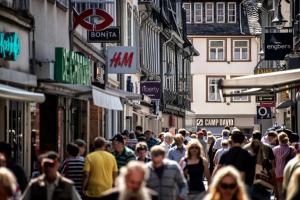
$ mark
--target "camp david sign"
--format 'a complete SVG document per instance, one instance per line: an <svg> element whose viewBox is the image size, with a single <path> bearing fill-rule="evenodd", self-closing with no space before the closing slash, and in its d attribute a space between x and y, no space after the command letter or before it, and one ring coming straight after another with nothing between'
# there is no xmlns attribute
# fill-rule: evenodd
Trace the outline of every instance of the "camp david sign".
<svg viewBox="0 0 300 200"><path fill-rule="evenodd" d="M196 119L196 124L197 126L208 127L223 127L228 126L233 127L234 125L234 118L200 118Z"/></svg>

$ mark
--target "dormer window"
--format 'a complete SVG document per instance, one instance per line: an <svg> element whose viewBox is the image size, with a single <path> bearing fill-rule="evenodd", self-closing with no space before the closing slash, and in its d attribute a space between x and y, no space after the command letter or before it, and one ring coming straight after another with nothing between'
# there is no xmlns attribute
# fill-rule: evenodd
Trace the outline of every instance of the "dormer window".
<svg viewBox="0 0 300 200"><path fill-rule="evenodd" d="M192 17L191 12L191 3L183 3L183 8L185 9L186 13L186 23L191 23L192 21L191 15Z"/></svg>
<svg viewBox="0 0 300 200"><path fill-rule="evenodd" d="M202 20L202 16L203 10L202 12L203 8L202 5L204 4L200 3L194 3L194 23L200 23L204 22Z"/></svg>
<svg viewBox="0 0 300 200"><path fill-rule="evenodd" d="M210 2L206 2L208 3L205 3L205 12L206 10L205 14L206 12L205 19L206 23L213 23L214 21L214 3Z"/></svg>
<svg viewBox="0 0 300 200"><path fill-rule="evenodd" d="M217 2L216 5L217 12L215 13L217 14L216 19L217 23L225 23L225 3L223 2Z"/></svg>
<svg viewBox="0 0 300 200"><path fill-rule="evenodd" d="M236 23L236 2L228 2L228 23Z"/></svg>

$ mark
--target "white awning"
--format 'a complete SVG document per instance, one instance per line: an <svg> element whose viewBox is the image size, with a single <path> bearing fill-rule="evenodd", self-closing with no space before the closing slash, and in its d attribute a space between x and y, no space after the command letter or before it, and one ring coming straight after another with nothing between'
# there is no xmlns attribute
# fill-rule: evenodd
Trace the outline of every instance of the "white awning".
<svg viewBox="0 0 300 200"><path fill-rule="evenodd" d="M45 101L45 97L44 94L40 93L31 92L26 90L10 86L2 84L0 84L0 96L1 98L5 98L13 100L22 101L34 102L41 103Z"/></svg>
<svg viewBox="0 0 300 200"><path fill-rule="evenodd" d="M272 94L293 88L300 87L300 69L296 69L294 70L289 70L269 73L253 75L244 76L231 79L221 80L220 79L219 84L221 96L225 97L234 96L257 95L261 95ZM249 89L239 93L232 93L232 89Z"/></svg>
<svg viewBox="0 0 300 200"><path fill-rule="evenodd" d="M93 101L95 105L101 107L112 110L117 110L122 111L123 109L123 107L120 98L116 95L114 95L102 89L95 87L93 87L92 90Z"/></svg>

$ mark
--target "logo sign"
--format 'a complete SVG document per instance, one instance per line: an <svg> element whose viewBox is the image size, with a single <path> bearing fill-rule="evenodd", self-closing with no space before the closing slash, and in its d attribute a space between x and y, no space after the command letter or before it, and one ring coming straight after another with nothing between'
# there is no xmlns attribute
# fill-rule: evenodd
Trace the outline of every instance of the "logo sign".
<svg viewBox="0 0 300 200"><path fill-rule="evenodd" d="M256 101L259 102L275 102L275 95L265 95L261 96L256 96Z"/></svg>
<svg viewBox="0 0 300 200"><path fill-rule="evenodd" d="M87 39L89 43L109 43L113 42L117 43L120 42L120 27L109 27L104 30L98 31L88 31L87 34Z"/></svg>
<svg viewBox="0 0 300 200"><path fill-rule="evenodd" d="M275 107L276 105L276 103L274 102L264 102L260 103L261 108L262 107L267 107L265 108L270 107Z"/></svg>
<svg viewBox="0 0 300 200"><path fill-rule="evenodd" d="M266 33L265 36L265 60L284 60L285 55L292 51L293 45L293 33Z"/></svg>
<svg viewBox="0 0 300 200"><path fill-rule="evenodd" d="M140 83L140 92L142 95L146 95L150 97L153 100L159 100L161 96L161 92L160 86L161 88L161 82L155 81L145 81Z"/></svg>
<svg viewBox="0 0 300 200"><path fill-rule="evenodd" d="M20 53L20 41L19 37L17 33L8 33L0 32L0 58L1 58L5 60L9 60L16 61Z"/></svg>
<svg viewBox="0 0 300 200"><path fill-rule="evenodd" d="M272 108L268 107L257 106L257 119L271 119L271 109Z"/></svg>
<svg viewBox="0 0 300 200"><path fill-rule="evenodd" d="M258 68L254 70L254 74L260 74L269 73L277 71L276 68Z"/></svg>
<svg viewBox="0 0 300 200"><path fill-rule="evenodd" d="M221 127L228 126L233 127L234 125L234 118L200 118L196 119L196 124L197 126L208 127Z"/></svg>
<svg viewBox="0 0 300 200"><path fill-rule="evenodd" d="M113 18L105 11L97 8L93 9L88 9L79 14L74 10L73 31L79 24L86 29L92 31L98 31L102 30L106 28L113 22ZM89 22L85 20L87 17L91 17L94 16L99 17L103 19L103 21L97 24L94 24Z"/></svg>
<svg viewBox="0 0 300 200"><path fill-rule="evenodd" d="M116 46L114 47L108 47L107 52L107 65L108 73L125 74L135 74L137 71L137 51L135 47Z"/></svg>

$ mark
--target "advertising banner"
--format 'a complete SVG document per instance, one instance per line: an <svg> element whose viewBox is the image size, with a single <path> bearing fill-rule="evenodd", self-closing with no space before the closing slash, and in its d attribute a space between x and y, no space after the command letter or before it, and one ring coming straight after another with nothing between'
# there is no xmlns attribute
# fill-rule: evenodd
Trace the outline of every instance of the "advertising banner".
<svg viewBox="0 0 300 200"><path fill-rule="evenodd" d="M292 51L293 47L293 33L265 33L265 60L284 60L285 55Z"/></svg>
<svg viewBox="0 0 300 200"><path fill-rule="evenodd" d="M107 67L108 73L117 74L133 74L137 73L137 68L138 58L137 51L136 47L120 46L115 46L113 47L108 47L107 52Z"/></svg>
<svg viewBox="0 0 300 200"><path fill-rule="evenodd" d="M146 82L141 82L140 85L140 91L141 89L140 93L143 95L146 95L150 97L153 100L160 100L161 94L160 90L161 82L155 81L144 81Z"/></svg>

